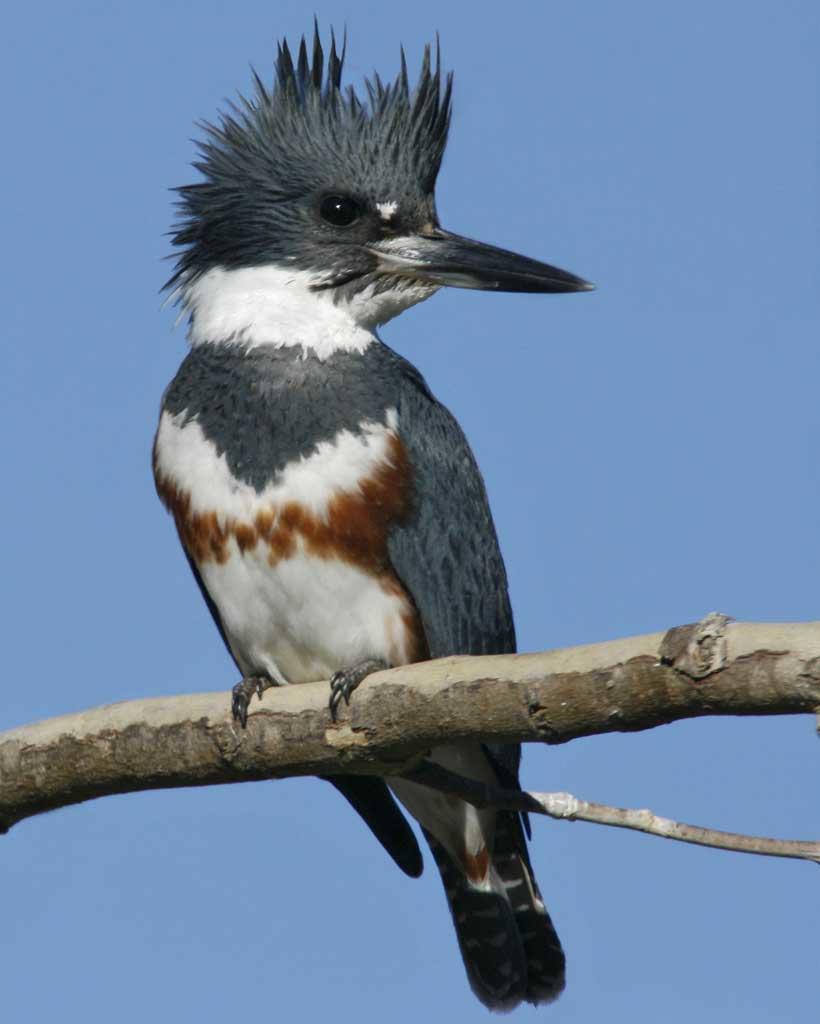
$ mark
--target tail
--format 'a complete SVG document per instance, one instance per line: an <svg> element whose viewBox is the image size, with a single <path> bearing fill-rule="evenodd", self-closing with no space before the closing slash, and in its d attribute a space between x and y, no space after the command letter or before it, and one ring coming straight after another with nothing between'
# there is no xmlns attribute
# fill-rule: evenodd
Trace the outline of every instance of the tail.
<svg viewBox="0 0 820 1024"><path fill-rule="evenodd" d="M544 905L532 872L517 815L500 811L497 821L493 855L482 883L471 882L430 832L424 832L441 875L468 978L474 993L489 1009L508 1012L522 1001L538 1004L554 1000L565 987L565 959L559 939Z"/></svg>

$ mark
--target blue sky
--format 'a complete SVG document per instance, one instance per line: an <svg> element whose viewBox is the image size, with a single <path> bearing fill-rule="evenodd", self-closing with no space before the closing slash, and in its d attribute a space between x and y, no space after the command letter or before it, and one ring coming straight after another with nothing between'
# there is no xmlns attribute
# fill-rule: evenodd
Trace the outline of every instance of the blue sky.
<svg viewBox="0 0 820 1024"><path fill-rule="evenodd" d="M0 378L5 548L0 582L6 678L0 728L125 698L229 688L236 679L153 490L148 457L161 393L185 352L185 338L157 294L169 271L170 187L192 180L193 124L249 83L249 61L269 77L276 38L310 30L311 16L349 31L347 81L396 72L400 41L413 64L437 29L456 82L454 125L437 192L441 221L453 230L553 262L598 283L595 294L558 297L443 293L384 328L384 339L416 363L465 427L485 474L509 572L521 649L541 649L663 629L717 609L745 620L820 619L820 356L817 162L819 9L812 0L668 4L633 2L447 4L148 2L27 4L8 11L0 44L3 97L3 368ZM409 1022L486 1017L467 987L440 886L430 863L421 882L404 879L329 785L304 780L114 797L24 822L0 842L4 1019L19 1024L61 1018L103 1021L270 1019ZM801 1021L815 1018L820 879L814 866L704 851L590 826L537 821L532 849L536 871L569 955L568 990L555 1007L518 1014L557 1021ZM814 723L805 719L705 720L525 752L526 783L733 830L805 838L820 835Z"/></svg>

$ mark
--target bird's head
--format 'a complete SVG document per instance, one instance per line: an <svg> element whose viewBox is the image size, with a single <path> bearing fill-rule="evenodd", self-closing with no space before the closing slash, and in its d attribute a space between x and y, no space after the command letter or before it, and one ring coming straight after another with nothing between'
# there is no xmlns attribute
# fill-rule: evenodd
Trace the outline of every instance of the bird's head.
<svg viewBox="0 0 820 1024"><path fill-rule="evenodd" d="M403 52L396 80L386 84L376 75L365 83L366 97L360 100L352 87L341 88L344 46L340 54L333 35L327 61L316 29L310 53L303 37L295 62L286 42L279 44L274 85L269 90L256 74L254 94L231 104L215 124L203 123L204 138L198 142L201 181L178 189L180 218L172 239L179 250L175 272L166 286L185 301L192 288L211 271L227 272L269 267L290 274L315 292L354 309L356 321L375 326L443 286L529 292L564 292L590 289L584 280L549 265L446 232L440 227L433 193L447 139L451 110L452 75L442 76L438 48L434 66L427 46L416 85L411 88Z"/></svg>

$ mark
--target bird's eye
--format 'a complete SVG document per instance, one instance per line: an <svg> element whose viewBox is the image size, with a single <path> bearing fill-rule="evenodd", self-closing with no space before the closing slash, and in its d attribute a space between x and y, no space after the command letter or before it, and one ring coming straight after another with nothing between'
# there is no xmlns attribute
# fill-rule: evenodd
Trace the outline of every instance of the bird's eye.
<svg viewBox="0 0 820 1024"><path fill-rule="evenodd" d="M329 195L322 200L319 211L322 218L327 222L337 227L346 227L351 225L360 217L360 209L358 203L350 197L338 195Z"/></svg>

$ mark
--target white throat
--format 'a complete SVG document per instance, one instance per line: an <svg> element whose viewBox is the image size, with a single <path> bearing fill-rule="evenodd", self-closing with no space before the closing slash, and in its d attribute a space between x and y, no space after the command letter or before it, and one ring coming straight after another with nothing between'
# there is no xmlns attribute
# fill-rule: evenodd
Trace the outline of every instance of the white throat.
<svg viewBox="0 0 820 1024"><path fill-rule="evenodd" d="M192 346L203 344L231 344L251 348L268 345L276 347L297 346L323 360L338 351L362 352L376 339L375 327L432 294L437 288L424 285L375 293L371 285L348 300L334 301L333 290L315 291L310 288L321 280L309 271L269 266L227 270L216 266L183 289L182 308L191 315L188 339Z"/></svg>

